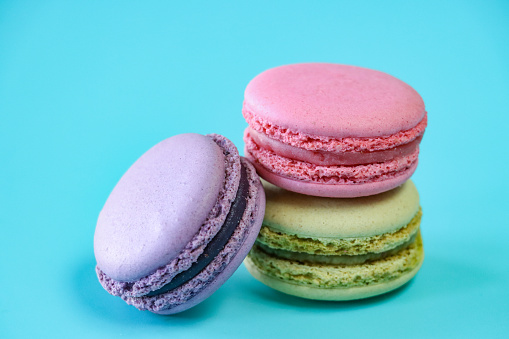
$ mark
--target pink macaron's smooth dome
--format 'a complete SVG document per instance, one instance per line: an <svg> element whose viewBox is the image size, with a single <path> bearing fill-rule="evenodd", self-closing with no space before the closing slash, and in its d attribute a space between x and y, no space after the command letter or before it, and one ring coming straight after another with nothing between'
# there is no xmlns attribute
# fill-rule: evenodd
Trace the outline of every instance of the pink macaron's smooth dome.
<svg viewBox="0 0 509 339"><path fill-rule="evenodd" d="M199 230L217 201L219 193L225 182L225 159L221 148L209 137L197 134L181 134L165 140L154 146L136 161L122 177L111 193L99 215L94 240L94 250L99 268L110 277L119 281L133 281L150 274L167 264L179 254Z"/></svg>
<svg viewBox="0 0 509 339"><path fill-rule="evenodd" d="M249 83L245 91L244 115L252 115L262 123L295 133L336 138L360 137L365 138L389 136L399 132L411 129L425 118L425 108L422 98L411 86L392 76L382 72L354 66L324 63L305 63L282 66L270 69L258 75Z"/></svg>

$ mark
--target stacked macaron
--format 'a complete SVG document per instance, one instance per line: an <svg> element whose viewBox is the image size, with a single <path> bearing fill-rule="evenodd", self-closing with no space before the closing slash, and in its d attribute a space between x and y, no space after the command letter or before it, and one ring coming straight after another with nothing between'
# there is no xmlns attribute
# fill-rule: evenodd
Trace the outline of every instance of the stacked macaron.
<svg viewBox="0 0 509 339"><path fill-rule="evenodd" d="M427 122L427 117L423 101L417 92L405 83L385 73L357 67L333 64L312 63L282 66L263 72L250 82L245 92L243 114L249 125L244 134L246 157L252 161L263 182L267 197L265 219L255 245L245 261L247 268L258 280L280 291L306 298L328 300L343 300L364 298L393 290L411 279L418 272L423 260L423 251L419 228L421 216L418 193L413 183L408 180L417 167L419 147Z"/></svg>

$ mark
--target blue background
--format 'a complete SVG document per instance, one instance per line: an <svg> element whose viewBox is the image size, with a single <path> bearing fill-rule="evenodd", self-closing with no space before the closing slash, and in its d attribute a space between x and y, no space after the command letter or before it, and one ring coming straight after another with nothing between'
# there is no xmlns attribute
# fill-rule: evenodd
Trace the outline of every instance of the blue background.
<svg viewBox="0 0 509 339"><path fill-rule="evenodd" d="M281 1L233 2L161 1L0 1L0 291L0 338L134 337L147 334L150 338L261 337L317 337L328 334L334 337L509 337L508 165L507 139L509 123L509 1L427 1L367 1L351 2ZM309 301L283 295L255 281L243 266L208 300L183 314L167 317L141 312L104 292L94 274L93 236L97 215L114 185L127 168L151 146L172 135L187 132L224 134L242 149L242 134L246 124L241 114L244 87L256 74L277 65L315 61L351 64L385 71L407 82L423 96L429 115L429 125L422 143L419 168L413 178L420 192L424 215L422 230L426 254L424 266L412 283L388 295L361 301L338 303Z"/></svg>

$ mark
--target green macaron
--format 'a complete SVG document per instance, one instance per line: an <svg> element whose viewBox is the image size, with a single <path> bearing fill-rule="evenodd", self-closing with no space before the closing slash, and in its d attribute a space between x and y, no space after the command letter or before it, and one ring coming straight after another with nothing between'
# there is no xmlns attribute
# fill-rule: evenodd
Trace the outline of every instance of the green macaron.
<svg viewBox="0 0 509 339"><path fill-rule="evenodd" d="M267 182L263 182L267 200L265 216L262 228L254 246L245 261L245 265L254 277L268 286L285 293L309 299L324 300L349 300L366 298L388 292L401 286L413 278L422 265L424 255L419 227L422 214L419 202L419 196L415 186L410 180L390 191L371 196L347 199L327 198L303 195L284 190Z"/></svg>

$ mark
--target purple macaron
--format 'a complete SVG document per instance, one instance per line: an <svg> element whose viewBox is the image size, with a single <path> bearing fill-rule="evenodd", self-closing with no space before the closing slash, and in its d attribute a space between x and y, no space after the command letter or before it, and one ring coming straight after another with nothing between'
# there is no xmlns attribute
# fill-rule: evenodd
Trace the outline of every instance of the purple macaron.
<svg viewBox="0 0 509 339"><path fill-rule="evenodd" d="M94 238L94 250L97 263L96 271L101 284L112 295L119 296L128 303L140 309L160 314L173 314L193 307L211 295L234 273L252 247L262 223L265 207L265 194L253 166L245 159L241 157L232 142L220 135L181 134L167 139L154 146L138 159L123 176L112 191L99 216Z"/></svg>

